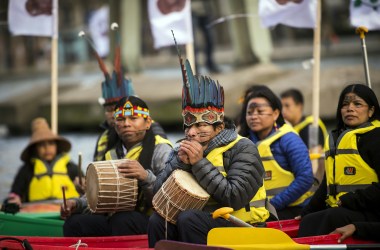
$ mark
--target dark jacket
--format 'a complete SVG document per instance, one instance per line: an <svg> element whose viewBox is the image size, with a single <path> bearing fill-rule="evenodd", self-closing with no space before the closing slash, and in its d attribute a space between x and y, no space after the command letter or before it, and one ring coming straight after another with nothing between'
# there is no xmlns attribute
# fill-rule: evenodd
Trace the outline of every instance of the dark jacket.
<svg viewBox="0 0 380 250"><path fill-rule="evenodd" d="M194 165L187 165L180 161L175 150L169 158L165 168L157 177L154 187L153 192L156 193L172 172L176 169L181 169L192 173L198 182L210 195L214 200L220 204L220 207L226 206L231 207L235 210L239 209L247 205L252 198L263 184L264 169L256 147L248 138L243 138L230 149L225 152L223 156L224 167L227 173L227 178L222 175L217 168L215 168L205 157L201 160ZM236 139L237 134L234 130L226 139L224 129L216 138L224 137L222 141L211 148L206 148L204 157L214 148L224 146Z"/></svg>

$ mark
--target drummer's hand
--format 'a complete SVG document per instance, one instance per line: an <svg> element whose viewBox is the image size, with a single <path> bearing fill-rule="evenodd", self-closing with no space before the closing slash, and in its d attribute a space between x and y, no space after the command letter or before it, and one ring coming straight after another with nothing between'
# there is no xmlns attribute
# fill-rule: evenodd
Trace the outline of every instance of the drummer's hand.
<svg viewBox="0 0 380 250"><path fill-rule="evenodd" d="M185 141L181 141L180 145L179 152L182 151L188 156L188 160L191 165L193 165L202 159L203 159L203 149L202 145L198 142L194 140L188 141L190 140L183 140Z"/></svg>
<svg viewBox="0 0 380 250"><path fill-rule="evenodd" d="M186 164L190 164L189 158L188 156L183 150L179 149L178 152L178 157L182 162Z"/></svg>
<svg viewBox="0 0 380 250"><path fill-rule="evenodd" d="M61 218L64 219L65 219L71 216L72 212L75 210L77 205L76 200L72 199L68 199L67 201L66 199L66 209L65 211L64 204L61 204L60 215Z"/></svg>
<svg viewBox="0 0 380 250"><path fill-rule="evenodd" d="M78 193L80 193L80 195L83 195L85 192L85 178L83 177L81 178L82 180L82 185L80 184L79 179L80 177L76 176L78 177L75 177L74 182L75 187Z"/></svg>
<svg viewBox="0 0 380 250"><path fill-rule="evenodd" d="M148 173L144 168L138 161L134 160L125 160L118 165L118 169L122 176L126 178L135 178L141 181L145 181L148 176Z"/></svg>
<svg viewBox="0 0 380 250"><path fill-rule="evenodd" d="M355 225L351 224L349 224L343 227L337 228L332 232L329 234L341 234L341 236L338 240L338 243L340 243L344 241L347 238L353 235L353 234L356 230L356 229Z"/></svg>
<svg viewBox="0 0 380 250"><path fill-rule="evenodd" d="M8 203L12 203L17 204L20 208L22 204L20 196L14 193L10 193L7 198L8 198Z"/></svg>

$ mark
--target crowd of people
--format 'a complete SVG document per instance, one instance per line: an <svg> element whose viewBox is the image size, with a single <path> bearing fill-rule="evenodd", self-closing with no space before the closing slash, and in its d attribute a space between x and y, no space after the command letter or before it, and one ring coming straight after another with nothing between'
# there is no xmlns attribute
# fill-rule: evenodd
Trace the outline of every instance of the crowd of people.
<svg viewBox="0 0 380 250"><path fill-rule="evenodd" d="M222 207L232 207L234 217L252 225L260 225L271 220L300 219L299 237L338 233L342 234L341 241L352 235L365 239L379 240L380 206L380 157L378 153L380 132L380 109L378 100L372 89L362 83L350 84L342 90L337 105L335 128L329 134L322 121L318 121L319 136L316 145L324 157L322 167L324 176L320 180L314 175L310 153L310 128L313 123L313 117L304 115L302 93L296 89L289 89L278 96L267 86L256 84L245 91L237 125L224 115L224 88L208 76L193 75L189 62L180 60L183 77L182 108L184 139L174 145L168 140L162 127L153 120L147 103L131 91L131 82L121 74L113 74L114 78L108 76L102 84L105 116L104 129L95 146L94 162L127 159L118 163L116 167L122 177L137 180L136 207L132 210L95 213L89 209L88 194L81 193L90 183L80 185L79 179L82 174L68 156L71 146L70 142L52 132L44 118L37 118L32 123L32 135L29 143L21 153L21 158L24 163L17 174L5 203L21 205L26 202L54 199L62 199L64 186L67 200L61 210L61 217L65 220L63 231L65 236L106 236L148 234L149 247L154 247L159 240L166 239L191 243L206 244L208 232L213 228L237 226L223 218L213 218L210 212ZM178 212L175 222L168 219L168 212L160 213L155 207L155 196L169 181L175 170L189 173L199 186L208 193L209 197L202 209L185 209ZM168 200L165 206L172 206Z"/></svg>

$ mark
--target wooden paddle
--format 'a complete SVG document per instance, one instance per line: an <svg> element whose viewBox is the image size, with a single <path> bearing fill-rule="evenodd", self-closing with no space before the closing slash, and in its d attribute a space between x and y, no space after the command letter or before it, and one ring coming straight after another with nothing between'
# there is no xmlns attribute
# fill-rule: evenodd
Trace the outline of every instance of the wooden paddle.
<svg viewBox="0 0 380 250"><path fill-rule="evenodd" d="M221 217L229 221L238 226L243 227L253 227L253 226L245 222L234 216L229 213L232 213L234 210L230 207L223 207L214 211L212 214L213 219L215 219Z"/></svg>
<svg viewBox="0 0 380 250"><path fill-rule="evenodd" d="M254 228L242 227L230 228L213 228L208 234L207 241L207 245L212 246L218 246L230 248L238 250L250 249L261 250L275 249L280 250L284 250L313 249L380 249L380 244L339 244L317 245L309 245L296 243L285 233L279 230L270 228Z"/></svg>

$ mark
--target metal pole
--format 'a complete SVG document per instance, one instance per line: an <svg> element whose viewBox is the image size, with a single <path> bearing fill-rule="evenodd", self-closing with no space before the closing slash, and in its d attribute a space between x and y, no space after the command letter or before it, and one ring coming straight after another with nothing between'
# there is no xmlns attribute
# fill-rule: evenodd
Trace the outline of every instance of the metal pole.
<svg viewBox="0 0 380 250"><path fill-rule="evenodd" d="M365 39L365 33L369 32L368 31L367 27L361 26L356 29L356 33L360 35L361 43L362 44L363 58L365 73L366 81L369 88L371 88L371 85L369 71L367 53Z"/></svg>

